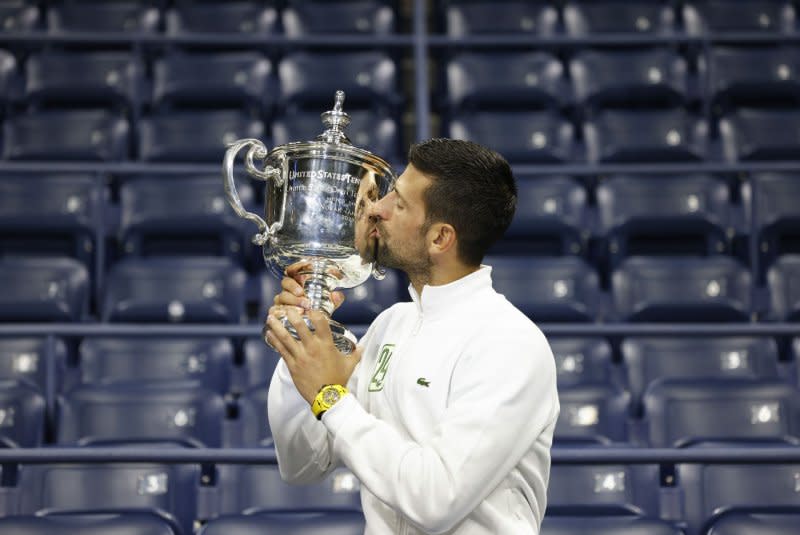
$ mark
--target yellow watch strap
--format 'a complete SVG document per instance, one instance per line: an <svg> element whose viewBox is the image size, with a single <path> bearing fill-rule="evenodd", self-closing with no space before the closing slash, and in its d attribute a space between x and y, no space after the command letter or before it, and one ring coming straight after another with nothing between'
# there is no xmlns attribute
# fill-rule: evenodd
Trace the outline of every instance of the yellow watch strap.
<svg viewBox="0 0 800 535"><path fill-rule="evenodd" d="M319 420L321 419L323 413L329 409L343 396L349 392L347 388L341 385L335 384L330 385L324 385L317 394L311 406L311 409L315 417ZM330 398L334 398L333 402Z"/></svg>

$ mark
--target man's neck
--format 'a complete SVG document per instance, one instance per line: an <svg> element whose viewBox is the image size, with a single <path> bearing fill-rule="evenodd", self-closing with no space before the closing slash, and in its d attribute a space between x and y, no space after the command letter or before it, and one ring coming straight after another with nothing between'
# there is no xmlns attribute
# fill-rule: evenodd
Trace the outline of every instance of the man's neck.
<svg viewBox="0 0 800 535"><path fill-rule="evenodd" d="M460 279L478 270L481 265L473 266L469 266L461 264L457 264L447 269L436 269L434 266L429 273L421 274L408 274L412 286L415 290L417 294L421 296L424 285L436 286L445 285Z"/></svg>

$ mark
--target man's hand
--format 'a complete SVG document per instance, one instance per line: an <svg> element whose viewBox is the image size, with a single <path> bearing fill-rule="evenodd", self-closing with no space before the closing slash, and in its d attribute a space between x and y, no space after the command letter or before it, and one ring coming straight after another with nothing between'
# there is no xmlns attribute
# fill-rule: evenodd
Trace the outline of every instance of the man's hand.
<svg viewBox="0 0 800 535"><path fill-rule="evenodd" d="M319 311L309 311L308 316L315 330L311 331L296 308L287 306L285 311L288 321L296 331L300 339L296 340L277 318L271 312L267 319L267 342L277 350L286 363L297 390L310 405L323 385L332 384L346 385L361 357L362 349L357 347L351 355L345 355L336 349L326 315Z"/></svg>
<svg viewBox="0 0 800 535"><path fill-rule="evenodd" d="M308 276L300 273L306 266L306 263L301 262L297 262L286 268L286 275L281 281L281 292L274 297L273 306L269 309L269 314L274 316L281 317L285 314L285 310L293 306L301 314L310 309L311 305L310 300L305 295L302 284ZM344 294L340 291L333 291L330 295L334 308L338 308L344 301Z"/></svg>

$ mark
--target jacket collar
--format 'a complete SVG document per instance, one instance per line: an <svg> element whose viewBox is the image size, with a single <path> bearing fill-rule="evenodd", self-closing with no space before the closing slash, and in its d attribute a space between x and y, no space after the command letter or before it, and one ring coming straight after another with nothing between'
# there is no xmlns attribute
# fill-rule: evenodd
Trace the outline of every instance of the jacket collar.
<svg viewBox="0 0 800 535"><path fill-rule="evenodd" d="M419 312L429 318L465 305L475 298L476 294L492 288L491 272L492 268L487 265L481 265L478 270L452 282L442 285L424 285L420 296L412 285L407 286L409 293Z"/></svg>

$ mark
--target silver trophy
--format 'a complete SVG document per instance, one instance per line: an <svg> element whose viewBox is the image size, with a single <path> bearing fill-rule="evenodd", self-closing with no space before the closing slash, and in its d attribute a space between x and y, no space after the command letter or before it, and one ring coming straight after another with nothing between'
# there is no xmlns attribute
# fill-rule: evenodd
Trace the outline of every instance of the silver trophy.
<svg viewBox="0 0 800 535"><path fill-rule="evenodd" d="M343 110L344 92L336 91L334 109L320 114L326 130L313 141L288 143L269 150L257 139L242 139L230 144L224 157L223 174L226 197L238 216L256 223L260 232L253 237L253 242L263 248L263 255L269 270L280 279L290 265L302 276L305 293L311 302L311 309L324 311L329 317L334 308L330 295L334 289L354 287L366 281L371 274L379 280L384 275L376 260L376 241L369 237L368 207L388 192L396 178L388 163L370 152L352 145L343 131L351 120ZM245 170L251 177L266 181L264 218L245 210L236 190L234 175L236 155L245 148ZM356 337L340 323L329 319L336 347L345 354L353 351ZM283 324L296 336L294 329L284 317Z"/></svg>

